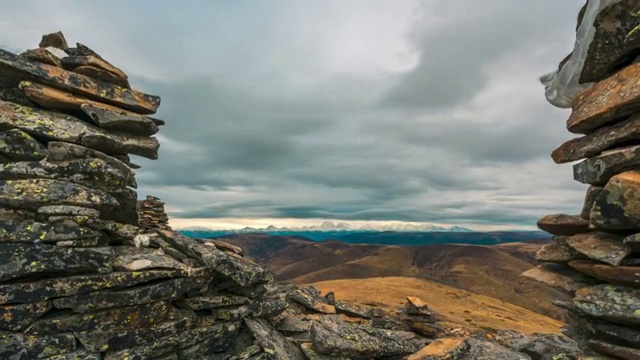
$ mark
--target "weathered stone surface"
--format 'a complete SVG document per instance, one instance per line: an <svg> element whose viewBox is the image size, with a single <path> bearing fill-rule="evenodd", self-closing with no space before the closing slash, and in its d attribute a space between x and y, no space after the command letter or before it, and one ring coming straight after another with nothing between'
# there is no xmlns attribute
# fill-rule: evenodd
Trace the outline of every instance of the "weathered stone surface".
<svg viewBox="0 0 640 360"><path fill-rule="evenodd" d="M168 301L158 301L150 303L134 306L113 308L82 314L72 314L65 312L52 316L47 316L39 319L29 326L24 332L28 334L43 335L70 332L86 332L95 331L104 332L116 329L121 330L129 330L143 328L150 328L155 326L174 314L175 310Z"/></svg>
<svg viewBox="0 0 640 360"><path fill-rule="evenodd" d="M138 215L136 210L137 196L136 191L130 188L126 188L121 191L115 192L111 192L110 195L114 197L120 205L110 211L103 211L101 216L105 219L110 220L124 224L138 226Z"/></svg>
<svg viewBox="0 0 640 360"><path fill-rule="evenodd" d="M405 360L423 360L446 359L457 359L464 355L468 350L469 346L465 340L465 338L459 337L449 337L435 340L431 343L417 352L408 356Z"/></svg>
<svg viewBox="0 0 640 360"><path fill-rule="evenodd" d="M23 91L18 88L16 83L16 87L12 87L0 89L0 100L3 101L15 103L23 106L32 107L37 107L37 105L27 98ZM0 85L2 84L2 80L0 80Z"/></svg>
<svg viewBox="0 0 640 360"><path fill-rule="evenodd" d="M349 358L343 357L328 356L320 354L314 349L312 343L304 343L299 346L305 355L309 360L349 360Z"/></svg>
<svg viewBox="0 0 640 360"><path fill-rule="evenodd" d="M584 288L577 291L573 300L573 303L578 309L591 316L612 322L632 326L636 326L640 325L640 289L636 289L612 285L596 285L596 286Z"/></svg>
<svg viewBox="0 0 640 360"><path fill-rule="evenodd" d="M137 248L133 248L128 246L118 246L113 248L115 256L113 264L114 270L133 271L137 271L153 269L157 269L180 270L185 272L189 272L189 267L181 262L164 254L161 249Z"/></svg>
<svg viewBox="0 0 640 360"><path fill-rule="evenodd" d="M34 161L12 162L0 164L0 179L5 180L38 179L50 179L68 181L91 188L102 190L108 192L115 192L123 190L127 185L125 182L126 175L114 168L109 163L97 158L92 159L77 159L69 161L56 162L40 161ZM134 181L133 185L137 185Z"/></svg>
<svg viewBox="0 0 640 360"><path fill-rule="evenodd" d="M39 49L28 50L20 54L19 55L28 59L41 62L50 65L61 68L62 66L60 59L46 48L37 48Z"/></svg>
<svg viewBox="0 0 640 360"><path fill-rule="evenodd" d="M317 295L307 287L307 288L298 289L290 293L288 297L289 299L294 301L309 308L321 313L330 314L335 314L336 312L335 307L326 303L325 299Z"/></svg>
<svg viewBox="0 0 640 360"><path fill-rule="evenodd" d="M48 206L43 206L37 209L37 213L47 215L63 215L86 216L96 218L100 218L100 212L97 210L85 207L74 206L54 205L46 205Z"/></svg>
<svg viewBox="0 0 640 360"><path fill-rule="evenodd" d="M628 266L612 266L590 261L578 260L569 261L569 266L585 274L610 283L634 287L640 287L640 267Z"/></svg>
<svg viewBox="0 0 640 360"><path fill-rule="evenodd" d="M631 248L633 252L640 252L640 233L636 234L634 234L626 237L623 239L623 243L627 245Z"/></svg>
<svg viewBox="0 0 640 360"><path fill-rule="evenodd" d="M155 301L173 299L177 298L189 291L197 288L202 285L202 279L190 278L178 278L152 284L129 288L122 290L102 290L94 292L80 294L69 297L53 299L53 305L57 308L61 309L70 308L76 312L87 312L99 309L123 306L138 305Z"/></svg>
<svg viewBox="0 0 640 360"><path fill-rule="evenodd" d="M345 314L352 317L358 317L365 318L369 319L379 314L379 310L374 307L340 301L335 301L334 305L336 312Z"/></svg>
<svg viewBox="0 0 640 360"><path fill-rule="evenodd" d="M310 331L311 338L314 348L324 355L344 356L354 359L367 359L371 357L377 357L403 355L415 353L424 345L425 340L419 340L415 334L410 332L387 330L349 324L325 316L318 321L312 321Z"/></svg>
<svg viewBox="0 0 640 360"><path fill-rule="evenodd" d="M584 161L573 166L574 179L582 183L596 185L605 185L613 176L640 166L640 145L606 151L599 155Z"/></svg>
<svg viewBox="0 0 640 360"><path fill-rule="evenodd" d="M87 239L83 239L69 240L59 241L54 244L59 247L94 247L98 246L107 245L109 242L101 242L99 238L91 238Z"/></svg>
<svg viewBox="0 0 640 360"><path fill-rule="evenodd" d="M530 278L552 287L560 289L570 294L572 294L580 288L590 285L594 285L594 281L578 272L568 268L566 266L557 264L543 264L528 270L522 273L522 276ZM571 264L575 260L568 263Z"/></svg>
<svg viewBox="0 0 640 360"><path fill-rule="evenodd" d="M567 127L569 132L587 134L606 124L622 119L639 111L640 107L640 64L633 64L590 87L577 95L573 102L571 115L567 121Z"/></svg>
<svg viewBox="0 0 640 360"><path fill-rule="evenodd" d="M537 261L546 262L550 262L565 263L575 258L578 252L568 250L556 244L546 244L536 253L535 258Z"/></svg>
<svg viewBox="0 0 640 360"><path fill-rule="evenodd" d="M248 318L244 320L246 325L253 334L258 344L263 348L265 352L271 355L275 359L305 360L305 357L300 350L286 339L275 329L271 325L265 321L260 319L250 319Z"/></svg>
<svg viewBox="0 0 640 360"><path fill-rule="evenodd" d="M63 114L34 108L8 102L0 101L0 130L18 128L31 135L46 139L73 143L107 153L129 153L157 160L157 153L159 146L157 139L152 137L144 137L110 132L91 125L77 118Z"/></svg>
<svg viewBox="0 0 640 360"><path fill-rule="evenodd" d="M215 239L207 239L203 241L205 244L209 243L214 245L217 248L228 253L234 253L241 256L244 256L244 253L243 249L227 242Z"/></svg>
<svg viewBox="0 0 640 360"><path fill-rule="evenodd" d="M59 355L56 355L49 358L46 360L101 360L102 357L100 353L89 353L83 350L77 350L76 352Z"/></svg>
<svg viewBox="0 0 640 360"><path fill-rule="evenodd" d="M22 244L0 243L0 280L14 279L28 275L45 274L69 274L82 272L93 273L99 273L110 272L113 255L111 248L97 248L65 249L47 244L32 244L28 245Z"/></svg>
<svg viewBox="0 0 640 360"><path fill-rule="evenodd" d="M67 112L74 114L80 114L84 113L102 128L117 131L139 135L148 136L157 133L158 129L154 122L142 115L95 101L51 87L30 82L24 81L19 84L19 88L23 90L28 98L32 101L48 109L53 110Z"/></svg>
<svg viewBox="0 0 640 360"><path fill-rule="evenodd" d="M240 286L245 287L251 286L260 282L265 277L265 270L259 266L245 259L230 256L219 250L211 246L207 246L170 230L159 231L164 240L182 252L197 260L203 264L208 266L214 271L220 275L231 280Z"/></svg>
<svg viewBox="0 0 640 360"><path fill-rule="evenodd" d="M228 347L239 330L239 325L236 323L223 322L168 336L158 339L154 342L115 352L107 352L103 360L133 360L154 359L181 349L187 348L195 344L202 343L211 338L210 346L208 350L212 353L222 351Z"/></svg>
<svg viewBox="0 0 640 360"><path fill-rule="evenodd" d="M28 134L18 129L12 129L10 130L0 132L0 157L4 157L8 160L13 161L21 161L40 160L47 156L47 151L43 145Z"/></svg>
<svg viewBox="0 0 640 360"><path fill-rule="evenodd" d="M202 310L238 305L246 305L251 303L251 300L247 297L231 295L206 295L204 296L190 297L176 301L176 305L180 307L192 310Z"/></svg>
<svg viewBox="0 0 640 360"><path fill-rule="evenodd" d="M53 47L59 49L66 51L69 49L67 42L62 32L58 31L58 32L43 35L41 40L39 44L39 48Z"/></svg>
<svg viewBox="0 0 640 360"><path fill-rule="evenodd" d="M50 301L40 301L42 302L24 304L8 305L0 306L0 330L11 331L19 331L33 322L52 308Z"/></svg>
<svg viewBox="0 0 640 360"><path fill-rule="evenodd" d="M149 343L161 338L187 331L199 326L198 322L190 318L184 318L176 320L169 320L157 324L151 328L144 328L124 330L102 331L94 331L76 332L74 333L79 342L89 351L117 351L135 347L142 344ZM211 321L211 325L214 321L212 317Z"/></svg>
<svg viewBox="0 0 640 360"><path fill-rule="evenodd" d="M593 186L589 186L586 192L584 202L583 200L583 205L580 216L586 219L590 219L590 213L595 201L599 195L603 188L604 187Z"/></svg>
<svg viewBox="0 0 640 360"><path fill-rule="evenodd" d="M547 215L537 221L538 228L551 234L556 235L573 235L590 231L589 230L589 221L579 216L575 216L563 214L554 214L550 215Z"/></svg>
<svg viewBox="0 0 640 360"><path fill-rule="evenodd" d="M105 82L83 75L31 60L20 57L4 50L0 50L0 75L7 81L13 80L16 84L21 81L33 81L43 84L48 85L98 101L106 103L143 114L155 113L160 104L160 97L149 95Z"/></svg>
<svg viewBox="0 0 640 360"><path fill-rule="evenodd" d="M630 327L618 325L608 322L590 318L584 319L588 324L589 328L595 332L598 339L610 339L614 342L640 348L640 329L637 327Z"/></svg>
<svg viewBox="0 0 640 360"><path fill-rule="evenodd" d="M27 335L19 333L0 332L0 358L4 359L17 360L47 359L54 356L73 352L76 348L76 340L73 334L60 334L39 336Z"/></svg>
<svg viewBox="0 0 640 360"><path fill-rule="evenodd" d="M624 144L636 140L640 137L640 115L637 114L624 121L611 125L600 128L590 134L583 137L571 139L563 144L552 152L551 157L558 164L571 162L595 156L606 150L611 149L618 145Z"/></svg>
<svg viewBox="0 0 640 360"><path fill-rule="evenodd" d="M94 66L86 65L82 65L73 69L74 72L91 77L98 80L104 81L110 83L129 89L132 89L127 79L121 78L114 74L110 72Z"/></svg>
<svg viewBox="0 0 640 360"><path fill-rule="evenodd" d="M73 70L81 66L90 66L98 68L113 74L114 75L119 78L125 80L127 79L127 75L120 69L107 62L100 58L92 55L87 55L85 56L72 56L66 57L62 59L62 63L63 67L67 70Z"/></svg>
<svg viewBox="0 0 640 360"><path fill-rule="evenodd" d="M620 0L603 9L597 16L594 21L595 32L589 45L584 64L580 76L580 83L598 82L607 76L616 69L628 54L631 49L625 45L625 40L627 36L640 22L637 13L640 7L636 0Z"/></svg>
<svg viewBox="0 0 640 360"><path fill-rule="evenodd" d="M79 105L81 110L103 128L118 131L147 136L157 133L159 129L157 125L147 117L138 114L95 102L84 102Z"/></svg>
<svg viewBox="0 0 640 360"><path fill-rule="evenodd" d="M597 198L591 212L591 223L599 229L608 230L640 230L640 188L640 173L636 172L625 172L614 177L609 181Z"/></svg>
<svg viewBox="0 0 640 360"><path fill-rule="evenodd" d="M114 208L120 204L110 195L100 190L90 188L80 185L65 181L48 179L30 179L28 180L0 180L0 206L7 206L20 209L35 210L44 205L65 205L87 207L102 209Z"/></svg>
<svg viewBox="0 0 640 360"><path fill-rule="evenodd" d="M117 170L124 175L124 183L128 186L135 188L138 185L136 185L134 173L128 165L115 157L108 155L104 153L87 147L65 142L52 141L47 144L48 153L47 160L53 162L59 162L72 161L78 159L86 159L93 160L98 159L106 163L111 167Z"/></svg>
<svg viewBox="0 0 640 360"><path fill-rule="evenodd" d="M580 253L591 259L597 260L614 266L618 266L624 258L630 254L631 250L628 246L622 243L622 237L604 232L589 232L591 233L579 234L567 238L567 244Z"/></svg>
<svg viewBox="0 0 640 360"><path fill-rule="evenodd" d="M640 349L627 347L608 343L604 341L596 340L589 340L589 346L599 352L616 357L616 358L628 360L635 360L640 359Z"/></svg>
<svg viewBox="0 0 640 360"><path fill-rule="evenodd" d="M89 228L83 227L74 222L70 221L57 223L39 222L32 220L26 220L19 223L0 223L0 242L20 242L24 243L43 242L54 242L89 238L98 239L102 234Z"/></svg>
<svg viewBox="0 0 640 360"><path fill-rule="evenodd" d="M238 321L243 319L252 313L252 306L242 305L241 306L231 307L218 308L213 311L217 319L229 321Z"/></svg>

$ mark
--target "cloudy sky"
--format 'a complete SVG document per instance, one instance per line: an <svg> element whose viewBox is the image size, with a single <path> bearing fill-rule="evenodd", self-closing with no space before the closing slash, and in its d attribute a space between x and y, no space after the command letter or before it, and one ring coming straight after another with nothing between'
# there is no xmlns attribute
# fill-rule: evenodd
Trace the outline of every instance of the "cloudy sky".
<svg viewBox="0 0 640 360"><path fill-rule="evenodd" d="M134 160L144 167L138 171L139 195L153 194L165 200L174 226L234 227L248 225L289 225L316 223L322 220L427 222L490 229L531 227L537 218L549 213L579 211L585 186L572 181L571 165L555 165L548 155L556 146L572 137L563 127L569 111L554 108L546 102L539 76L552 70L573 47L576 16L584 0L221 0L3 1L0 17L0 46L15 51L36 47L43 33L62 30L70 43L83 42L128 73L135 88L163 97L158 116L168 121L158 136L161 146L159 161Z"/></svg>

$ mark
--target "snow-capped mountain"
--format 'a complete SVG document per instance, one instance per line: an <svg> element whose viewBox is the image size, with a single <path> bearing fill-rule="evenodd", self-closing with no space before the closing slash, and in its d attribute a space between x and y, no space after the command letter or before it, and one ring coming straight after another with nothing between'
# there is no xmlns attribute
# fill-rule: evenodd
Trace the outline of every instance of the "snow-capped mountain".
<svg viewBox="0 0 640 360"><path fill-rule="evenodd" d="M425 223L397 223L391 224L354 226L350 224L340 222L336 223L330 221L326 221L318 225L314 225L298 227L278 227L271 225L264 228L247 227L240 229L231 229L222 231L234 233L276 232L310 232L325 231L329 232L344 231L376 231L381 232L385 231L398 232L470 232L474 230L458 226L448 227L443 227ZM201 228L194 229L190 228L180 230L205 230Z"/></svg>

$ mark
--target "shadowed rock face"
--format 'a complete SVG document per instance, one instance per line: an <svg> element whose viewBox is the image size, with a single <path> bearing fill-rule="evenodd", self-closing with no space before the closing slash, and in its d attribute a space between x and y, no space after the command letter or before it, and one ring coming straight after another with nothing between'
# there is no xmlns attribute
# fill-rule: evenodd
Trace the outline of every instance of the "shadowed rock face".
<svg viewBox="0 0 640 360"><path fill-rule="evenodd" d="M640 359L640 340L637 329L640 324L640 245L640 154L640 81L640 65L637 60L640 50L640 2L629 0L601 2L605 5L595 19L593 40L589 43L583 68L578 75L581 82L594 83L573 99L572 112L567 122L568 131L586 135L569 140L553 151L552 158L557 164L586 159L573 167L575 180L589 185L580 216L582 222L576 218L570 225L567 218L562 218L564 227L558 228L558 218L551 215L544 218L542 229L559 236L555 238L557 246L541 249L537 258L542 261L557 262L559 267L571 267L574 271L570 279L562 279L561 284L581 284L578 289L566 285L566 290L573 294L573 302L553 302L558 306L568 309L576 323L565 332L577 341L586 352L592 352L620 359ZM574 232L576 223L588 224L588 231ZM535 273L541 281L561 280ZM577 282L581 277L588 277L589 282Z"/></svg>

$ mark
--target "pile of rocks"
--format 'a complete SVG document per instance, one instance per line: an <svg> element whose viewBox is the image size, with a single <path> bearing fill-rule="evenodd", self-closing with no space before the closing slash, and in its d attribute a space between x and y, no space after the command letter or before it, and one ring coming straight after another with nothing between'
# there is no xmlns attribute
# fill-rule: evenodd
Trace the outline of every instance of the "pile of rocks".
<svg viewBox="0 0 640 360"><path fill-rule="evenodd" d="M131 89L126 74L86 46L69 47L61 32L44 36L39 48L17 55L0 49L0 338L0 359L197 359L231 350L241 330L248 328L241 320L249 317L258 323L282 311L287 304L270 286L274 277L262 268L238 256L231 256L232 246L220 249L212 243L205 244L184 237L164 227L161 216L156 231L146 231L138 226L136 184L129 153L156 159L159 143L153 136L164 122L149 116L159 108L160 98Z"/></svg>
<svg viewBox="0 0 640 360"><path fill-rule="evenodd" d="M138 201L138 206L139 226L144 229L171 230L171 228L168 224L169 219L164 208L165 203L161 201L158 197L147 195L146 199Z"/></svg>
<svg viewBox="0 0 640 360"><path fill-rule="evenodd" d="M584 135L568 141L553 151L552 158L557 163L567 163L587 159L573 166L574 179L589 186L580 215L553 214L538 220L538 227L553 235L554 243L543 247L537 254L537 260L548 263L533 271L534 277L564 289L573 296L572 301L557 301L557 305L568 309L575 319L575 325L567 329L567 333L580 342L583 348L620 359L640 359L640 85L640 44L638 37L640 26L640 2L623 0L612 1L599 12L593 21L595 30L580 73L575 75L584 83L594 83L573 99L572 112L567 122L569 132ZM591 0L587 6L596 6Z"/></svg>

